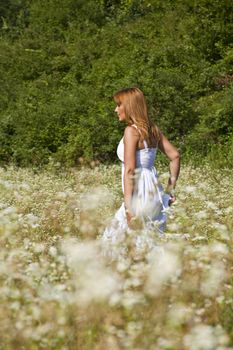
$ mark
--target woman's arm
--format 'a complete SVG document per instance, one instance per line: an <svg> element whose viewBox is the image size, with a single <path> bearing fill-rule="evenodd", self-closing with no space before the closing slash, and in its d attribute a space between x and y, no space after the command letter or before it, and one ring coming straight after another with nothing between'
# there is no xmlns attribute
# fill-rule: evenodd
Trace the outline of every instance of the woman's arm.
<svg viewBox="0 0 233 350"><path fill-rule="evenodd" d="M139 136L137 130L135 130L135 128L131 126L127 126L124 133L124 201L127 217L127 219L128 223L129 223L133 215L132 216L131 207L131 200L133 192L134 186L134 180L133 178L136 165L136 155L137 145L139 140Z"/></svg>
<svg viewBox="0 0 233 350"><path fill-rule="evenodd" d="M170 176L168 181L167 190L169 192L173 192L171 191L175 189L177 179L178 179L180 168L180 155L178 151L167 139L161 132L160 135L159 148L170 160L170 167L169 165L170 171Z"/></svg>

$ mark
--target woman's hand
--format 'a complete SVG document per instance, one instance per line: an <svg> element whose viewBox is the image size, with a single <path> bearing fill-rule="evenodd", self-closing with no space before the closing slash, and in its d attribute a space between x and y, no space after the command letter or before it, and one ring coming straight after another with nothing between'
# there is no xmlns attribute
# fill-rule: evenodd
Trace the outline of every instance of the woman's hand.
<svg viewBox="0 0 233 350"><path fill-rule="evenodd" d="M170 194L170 200L169 198L168 205L170 206L176 201L176 197L172 194L170 192L169 196Z"/></svg>
<svg viewBox="0 0 233 350"><path fill-rule="evenodd" d="M140 219L134 216L133 215L129 210L126 210L126 215L128 227L133 230L138 230L143 228L143 227L142 223Z"/></svg>
<svg viewBox="0 0 233 350"><path fill-rule="evenodd" d="M176 177L174 176L170 176L169 178L166 192L170 197L168 203L170 207L176 200L175 191L176 181Z"/></svg>
<svg viewBox="0 0 233 350"><path fill-rule="evenodd" d="M127 221L127 224L130 225L130 223L133 217L132 213L127 209L125 209Z"/></svg>

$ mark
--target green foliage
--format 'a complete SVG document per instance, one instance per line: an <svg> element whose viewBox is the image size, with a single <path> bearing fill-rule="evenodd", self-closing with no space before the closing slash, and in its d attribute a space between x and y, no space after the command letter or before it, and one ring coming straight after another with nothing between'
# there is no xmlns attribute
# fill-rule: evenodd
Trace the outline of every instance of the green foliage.
<svg viewBox="0 0 233 350"><path fill-rule="evenodd" d="M106 160L110 161L115 159L115 147L122 133L123 126L119 126L114 115L114 105L110 97L115 91L125 86L138 85L146 94L152 118L169 138L187 155L195 153L211 157L216 146L225 154L225 159L231 159L229 147L232 136L232 63L233 59L231 43L232 33L232 2L216 0L210 3L206 0L198 1L126 0L117 1L99 0L53 0L45 1L9 0L0 5L2 20L0 52L0 157L2 162L13 161L20 165L41 164L47 163L51 157L63 163L75 165L80 158Z"/></svg>

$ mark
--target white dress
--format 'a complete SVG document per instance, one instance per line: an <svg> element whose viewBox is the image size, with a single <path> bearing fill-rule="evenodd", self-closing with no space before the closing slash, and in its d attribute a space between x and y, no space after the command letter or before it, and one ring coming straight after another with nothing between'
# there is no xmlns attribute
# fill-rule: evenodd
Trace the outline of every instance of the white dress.
<svg viewBox="0 0 233 350"><path fill-rule="evenodd" d="M168 203L170 198L168 194L164 193L162 186L159 184L157 172L154 166L157 150L157 148L149 148L145 140L143 141L144 149L136 150L136 167L134 179L134 190L131 203L131 210L134 215L139 218L142 223L145 230L153 231L155 235L164 236L163 232L166 220L166 210L168 207ZM127 221L124 203L121 206L117 211L113 219L110 224L105 230L102 237L103 240L111 244L122 242L125 236L125 232L129 229ZM124 193L124 185L123 181L124 177L124 143L122 138L119 143L117 149L117 153L118 157L122 163L122 188ZM140 245L140 240L143 238L139 236L137 240L137 245ZM136 128L136 125L132 125Z"/></svg>

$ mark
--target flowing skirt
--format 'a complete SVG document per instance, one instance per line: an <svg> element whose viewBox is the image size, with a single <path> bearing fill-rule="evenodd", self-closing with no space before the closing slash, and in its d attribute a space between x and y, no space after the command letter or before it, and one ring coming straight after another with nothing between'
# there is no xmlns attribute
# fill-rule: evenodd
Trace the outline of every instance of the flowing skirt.
<svg viewBox="0 0 233 350"><path fill-rule="evenodd" d="M164 193L162 186L158 183L158 177L155 168L137 168L135 173L134 182L134 190L131 203L131 210L133 214L142 224L142 229L136 240L136 245L139 246L143 243L144 244L145 237L150 237L148 244L153 246L153 237L163 236L166 220L166 211L169 206L169 200L170 198L168 194ZM123 202L121 206L116 212L109 226L105 230L103 234L102 239L113 245L116 244L120 244L124 241L126 232L130 231L128 226L124 204ZM148 230L153 235L142 235Z"/></svg>

